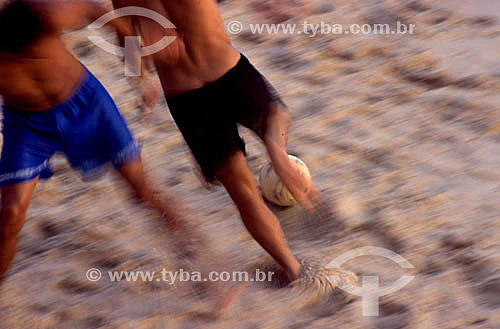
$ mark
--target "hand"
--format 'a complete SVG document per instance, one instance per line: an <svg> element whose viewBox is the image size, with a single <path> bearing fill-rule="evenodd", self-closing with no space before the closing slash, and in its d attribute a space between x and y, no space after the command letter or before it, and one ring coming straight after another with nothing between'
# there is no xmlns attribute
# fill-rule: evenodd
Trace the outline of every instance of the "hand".
<svg viewBox="0 0 500 329"><path fill-rule="evenodd" d="M146 122L151 122L153 118L154 111L156 107L158 102L158 98L161 92L161 88L158 82L147 72L141 79L140 84L140 91L142 95L142 99L141 110L143 117Z"/></svg>

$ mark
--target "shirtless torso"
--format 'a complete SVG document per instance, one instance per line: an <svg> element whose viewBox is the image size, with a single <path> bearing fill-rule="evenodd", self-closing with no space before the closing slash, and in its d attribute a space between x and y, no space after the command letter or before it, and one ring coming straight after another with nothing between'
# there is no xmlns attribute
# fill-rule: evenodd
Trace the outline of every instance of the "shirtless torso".
<svg viewBox="0 0 500 329"><path fill-rule="evenodd" d="M0 52L0 92L6 105L13 108L25 110L39 110L48 109L63 102L68 97L83 74L83 69L79 62L68 51L57 33L42 36L33 44L20 53Z"/></svg>
<svg viewBox="0 0 500 329"><path fill-rule="evenodd" d="M20 110L39 111L51 108L65 101L71 94L80 81L84 72L82 65L66 48L61 38L61 33L65 30L78 29L84 27L88 22L97 19L108 11L104 8L89 1L60 1L38 0L25 0L14 3L8 11L2 11L0 21L0 29L3 34L0 38L0 94L3 98L5 105ZM110 24L122 34L131 34L131 30L124 20L116 20Z"/></svg>
<svg viewBox="0 0 500 329"><path fill-rule="evenodd" d="M159 24L147 18L137 17L133 18L144 39L145 45L152 45L166 35L173 35L177 36L176 40L163 50L153 55L154 61L167 97L175 96L201 87L220 78L238 62L240 55L232 46L229 38L225 31L224 24L222 20L215 0L184 0L180 1L164 0L146 0L140 2L140 6L154 11L169 19L178 29L162 29ZM118 8L139 5L137 0L113 0L114 6Z"/></svg>

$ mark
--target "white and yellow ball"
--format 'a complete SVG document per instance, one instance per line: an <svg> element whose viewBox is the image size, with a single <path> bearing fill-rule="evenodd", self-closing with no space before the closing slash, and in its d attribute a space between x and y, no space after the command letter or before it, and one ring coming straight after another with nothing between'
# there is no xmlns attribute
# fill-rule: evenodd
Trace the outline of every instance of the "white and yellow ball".
<svg viewBox="0 0 500 329"><path fill-rule="evenodd" d="M281 181L279 177L273 169L272 162L267 164L261 168L259 179L261 190L264 198L273 203L280 206L294 206L297 202L289 191ZM288 155L291 161L299 170L300 174L305 176L310 179L310 171L304 162L296 156Z"/></svg>

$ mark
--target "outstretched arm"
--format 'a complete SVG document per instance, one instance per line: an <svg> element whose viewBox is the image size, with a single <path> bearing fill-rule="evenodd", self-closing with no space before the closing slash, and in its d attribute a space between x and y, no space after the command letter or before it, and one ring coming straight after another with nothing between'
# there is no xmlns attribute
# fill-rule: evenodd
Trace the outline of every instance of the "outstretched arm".
<svg viewBox="0 0 500 329"><path fill-rule="evenodd" d="M153 60L152 56L143 56L141 58L140 77L129 77L129 83L136 88L137 88L142 95L142 104L140 108L146 121L152 121L153 113L161 93L161 88L155 76ZM146 40L150 35L141 32L140 23L135 16L128 17L130 25L134 32L141 37L141 46L145 46ZM147 5L142 1L118 0L112 0L113 5L116 10L121 8L139 5ZM117 31L119 41L121 47L124 47L126 34L122 33L121 31Z"/></svg>

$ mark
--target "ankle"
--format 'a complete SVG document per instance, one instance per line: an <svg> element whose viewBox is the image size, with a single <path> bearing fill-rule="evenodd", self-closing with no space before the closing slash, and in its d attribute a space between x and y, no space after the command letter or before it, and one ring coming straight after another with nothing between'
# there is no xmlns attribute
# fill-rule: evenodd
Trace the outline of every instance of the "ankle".
<svg viewBox="0 0 500 329"><path fill-rule="evenodd" d="M302 266L298 263L297 262L297 266L292 267L294 268L289 269L286 271L288 278L290 282L293 282L299 279Z"/></svg>

